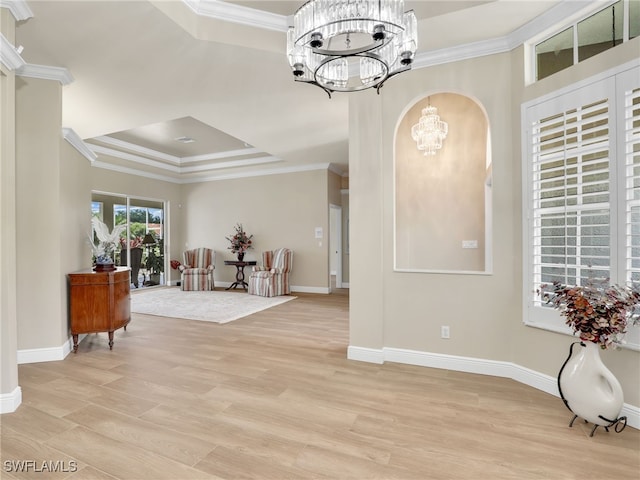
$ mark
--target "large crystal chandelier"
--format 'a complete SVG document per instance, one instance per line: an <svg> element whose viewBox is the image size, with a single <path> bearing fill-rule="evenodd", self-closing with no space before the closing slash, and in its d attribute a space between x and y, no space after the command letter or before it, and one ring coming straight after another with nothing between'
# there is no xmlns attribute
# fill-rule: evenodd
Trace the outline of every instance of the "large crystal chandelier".
<svg viewBox="0 0 640 480"><path fill-rule="evenodd" d="M411 131L412 137L417 143L417 150L424 151L424 155L435 155L437 150L442 149L442 141L446 138L448 131L448 124L440 119L440 117L437 113L437 108L429 104L426 108L422 109L422 115L417 124L413 125Z"/></svg>
<svg viewBox="0 0 640 480"><path fill-rule="evenodd" d="M288 59L296 81L309 83L322 87L331 97L331 92L349 92L375 87L379 90L385 81L392 76L410 69L417 49L417 22L413 10L404 12L404 0L309 0L297 10L294 16L294 25L288 29L287 44Z"/></svg>

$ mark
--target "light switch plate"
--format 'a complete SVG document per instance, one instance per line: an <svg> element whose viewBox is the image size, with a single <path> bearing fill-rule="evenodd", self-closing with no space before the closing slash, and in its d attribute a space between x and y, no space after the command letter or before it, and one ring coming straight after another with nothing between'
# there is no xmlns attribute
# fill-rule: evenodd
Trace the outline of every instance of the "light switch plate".
<svg viewBox="0 0 640 480"><path fill-rule="evenodd" d="M478 248L478 241L476 240L463 240L462 243L462 248L465 249L474 249Z"/></svg>

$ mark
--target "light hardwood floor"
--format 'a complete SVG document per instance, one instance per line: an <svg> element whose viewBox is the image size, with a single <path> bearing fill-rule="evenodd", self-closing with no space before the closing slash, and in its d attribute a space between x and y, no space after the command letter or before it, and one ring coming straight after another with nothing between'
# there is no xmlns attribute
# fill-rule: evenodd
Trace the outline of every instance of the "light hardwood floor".
<svg viewBox="0 0 640 480"><path fill-rule="evenodd" d="M507 379L389 363L378 365L346 360L348 333L348 294L327 295L298 294L298 299L225 325L135 314L127 331L116 331L114 350L109 351L105 334L91 335L81 343L78 354L71 354L63 361L19 366L23 403L15 413L1 416L2 478L161 479L475 479L639 479L640 469L640 431L628 427L621 433L607 433L601 429L590 439L588 426L580 423L569 429L571 415L557 398ZM77 461L76 473L9 472L19 460L34 461L37 469L56 467L69 470Z"/></svg>

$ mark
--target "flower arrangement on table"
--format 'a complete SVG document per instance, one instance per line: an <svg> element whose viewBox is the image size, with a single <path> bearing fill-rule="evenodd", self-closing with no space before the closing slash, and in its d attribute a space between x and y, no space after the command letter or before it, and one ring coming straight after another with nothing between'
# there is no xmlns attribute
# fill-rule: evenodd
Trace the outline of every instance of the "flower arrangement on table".
<svg viewBox="0 0 640 480"><path fill-rule="evenodd" d="M111 233L105 223L96 217L92 217L92 232L89 236L89 241L95 261L97 265L114 265L113 257L116 247L120 242L120 234L126 229L127 224L116 225Z"/></svg>
<svg viewBox="0 0 640 480"><path fill-rule="evenodd" d="M538 294L549 304L561 312L566 318L565 323L571 327L575 333L579 333L580 339L585 342L592 342L599 345L603 349L620 346L629 324L636 325L640 320L640 290L616 285L598 285L593 282L589 282L584 286L572 286L564 285L559 282L554 282L550 285L541 285Z"/></svg>
<svg viewBox="0 0 640 480"><path fill-rule="evenodd" d="M243 256L247 249L253 248L252 241L253 235L247 235L242 226L239 222L234 228L236 232L230 237L225 237L231 244L228 248L232 253L237 254L240 260Z"/></svg>

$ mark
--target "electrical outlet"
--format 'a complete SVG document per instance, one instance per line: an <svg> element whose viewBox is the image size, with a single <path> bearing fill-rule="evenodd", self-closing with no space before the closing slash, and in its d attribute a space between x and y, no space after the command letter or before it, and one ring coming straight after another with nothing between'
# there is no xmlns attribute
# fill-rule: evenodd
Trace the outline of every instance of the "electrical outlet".
<svg viewBox="0 0 640 480"><path fill-rule="evenodd" d="M441 326L441 338L445 339L449 339L450 337L450 327L448 326Z"/></svg>

